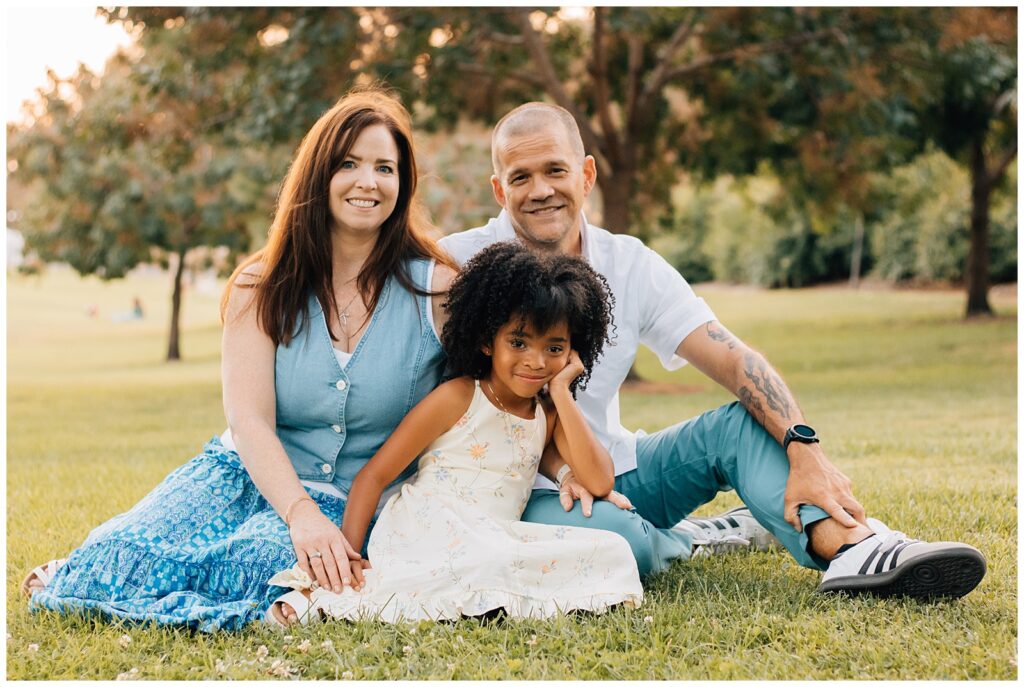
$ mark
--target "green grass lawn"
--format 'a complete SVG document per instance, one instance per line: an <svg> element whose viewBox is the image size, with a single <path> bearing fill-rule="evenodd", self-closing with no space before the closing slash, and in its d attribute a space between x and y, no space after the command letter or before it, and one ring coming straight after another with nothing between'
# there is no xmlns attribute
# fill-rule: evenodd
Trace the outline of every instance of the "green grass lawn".
<svg viewBox="0 0 1024 687"><path fill-rule="evenodd" d="M755 553L679 564L649 581L643 608L555 620L390 626L338 623L278 632L264 626L211 636L174 629L106 624L93 619L28 613L17 584L30 566L71 551L94 526L129 507L224 426L219 387L219 292L193 289L185 293L183 363L163 364L169 305L167 277L149 274L109 285L56 270L39 279L8 275L7 572L7 677L13 679L112 679L122 674L143 679L263 678L450 679L1014 679L1017 675L1016 298L1011 292L993 298L999 318L964 324L962 292L819 289L775 292L715 287L697 288L731 331L764 352L786 378L834 461L854 480L856 494L871 514L922 539L961 539L984 551L990 571L978 589L960 601L931 604L817 596L818 573L797 567L783 552ZM638 365L646 377L700 388L676 394L623 394L624 422L652 431L731 400L690 368L669 375L644 351ZM137 294L148 308L145 321L115 323L110 315L127 310ZM727 493L699 511L707 514L738 503ZM98 318L85 315L89 304L98 306Z"/></svg>

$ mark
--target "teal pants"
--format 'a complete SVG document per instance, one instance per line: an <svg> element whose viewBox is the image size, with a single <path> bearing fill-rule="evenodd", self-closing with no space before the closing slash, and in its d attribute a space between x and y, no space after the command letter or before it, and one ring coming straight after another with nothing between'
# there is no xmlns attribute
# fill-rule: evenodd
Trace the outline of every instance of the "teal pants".
<svg viewBox="0 0 1024 687"><path fill-rule="evenodd" d="M759 522L779 539L798 563L806 567L823 570L828 563L811 552L805 527L830 516L817 506L801 506L799 513L804 529L798 533L784 518L784 494L789 471L788 458L780 445L737 401L637 440L637 467L616 477L615 489L630 499L635 510L625 511L606 501L595 501L591 517L583 517L579 501L566 513L559 502L557 490L535 489L521 518L529 522L606 529L622 535L630 545L642 576L665 569L675 559L689 559L692 547L690 535L670 528L722 491L734 489Z"/></svg>

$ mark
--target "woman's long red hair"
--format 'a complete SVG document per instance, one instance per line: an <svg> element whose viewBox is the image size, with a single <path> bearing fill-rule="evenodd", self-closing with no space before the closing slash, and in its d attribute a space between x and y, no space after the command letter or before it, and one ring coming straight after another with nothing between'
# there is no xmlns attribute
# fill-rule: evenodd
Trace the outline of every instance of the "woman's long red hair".
<svg viewBox="0 0 1024 687"><path fill-rule="evenodd" d="M369 297L368 312L372 312L387 278L393 275L405 289L423 296L430 292L416 287L402 262L410 258L432 258L455 269L456 265L430 235L431 226L416 193L418 175L411 138L411 118L400 102L379 87L352 91L340 100L315 123L302 141L284 181L266 246L242 262L230 277L220 305L223 319L231 289L236 286L254 288L258 324L277 345L288 344L308 317L308 294L313 291L327 314L338 310L333 288L332 250L328 185L361 132L372 125L384 125L391 133L398 149L399 193L394 211L382 225L374 247L363 266L356 282L360 292ZM258 263L260 269L248 272L242 282L237 282L241 274ZM329 330L333 318L327 317Z"/></svg>

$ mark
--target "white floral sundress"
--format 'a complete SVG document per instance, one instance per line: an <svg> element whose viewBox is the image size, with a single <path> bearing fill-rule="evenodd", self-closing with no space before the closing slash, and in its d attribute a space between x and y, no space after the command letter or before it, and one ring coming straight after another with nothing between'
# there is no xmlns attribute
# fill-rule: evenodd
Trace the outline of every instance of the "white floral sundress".
<svg viewBox="0 0 1024 687"><path fill-rule="evenodd" d="M319 587L311 592L312 605L334 618L390 621L452 620L503 608L510 617L545 618L573 610L601 612L616 604L639 607L643 593L635 560L625 539L609 531L521 522L520 518L531 492L547 431L542 405L535 406L535 419L526 420L499 410L486 398L477 382L470 408L454 426L430 445L419 459L418 474L388 501L371 533L367 554L373 567L366 571L366 585L358 592L346 587L340 595ZM308 590L312 583L302 570L295 567L273 576L270 584Z"/></svg>

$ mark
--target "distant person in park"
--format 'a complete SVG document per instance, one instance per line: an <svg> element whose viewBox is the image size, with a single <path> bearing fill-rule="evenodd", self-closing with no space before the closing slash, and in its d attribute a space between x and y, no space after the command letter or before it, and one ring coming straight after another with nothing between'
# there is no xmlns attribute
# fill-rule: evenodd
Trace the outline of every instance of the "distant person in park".
<svg viewBox="0 0 1024 687"><path fill-rule="evenodd" d="M587 518L591 497L553 446L546 450L540 471L559 485L544 481L533 493L522 518L530 522L593 527L614 531L628 539L642 575L661 570L672 562L726 546L768 543L773 534L801 565L824 571L819 591L911 596L916 598L959 597L971 591L985 575L985 558L974 547L954 542L928 543L912 539L869 517L853 495L850 480L828 460L815 430L808 425L791 392L766 359L728 331L673 267L637 239L588 224L581 210L598 177L594 158L586 154L573 115L558 106L528 102L500 119L492 132L493 192L503 211L485 226L445 237L440 244L461 264L492 243L516 239L539 253L580 255L609 282L615 300L613 345L607 347L578 403L598 439L609 449L616 466L615 490L630 499L635 511L598 500ZM641 343L653 349L666 369L676 369L689 362L740 400L650 435L626 431L620 423L618 393ZM747 507L710 519L684 519L694 510L727 489L734 489ZM576 497L585 500L583 509L572 506Z"/></svg>
<svg viewBox="0 0 1024 687"><path fill-rule="evenodd" d="M126 322L136 320L142 320L144 317L144 313L141 301L138 297L134 297L131 311L115 313L112 317L113 322Z"/></svg>
<svg viewBox="0 0 1024 687"><path fill-rule="evenodd" d="M583 387L608 335L611 308L606 285L580 257L536 254L515 241L491 245L476 255L454 281L445 304L449 317L442 336L452 378L430 393L407 416L353 482L342 526L343 535L356 549L361 548L383 489L418 459L418 473L382 510L368 543L370 570L353 560L353 586L338 594L318 586L297 566L270 579L272 583L296 589L282 598L279 614L269 615L283 625L285 613L306 622L320 613L335 619L374 619L390 623L426 620L451 620L501 611L511 617L547 618L573 611L601 612L620 603L639 607L644 592L628 543L613 532L521 522L545 446L557 446L581 482L597 494L608 494L613 481L613 461L589 428L574 400L574 390Z"/></svg>
<svg viewBox="0 0 1024 687"><path fill-rule="evenodd" d="M268 243L233 273L223 298L222 382L228 430L207 443L202 453L172 473L134 508L98 527L68 559L37 567L22 583L33 609L96 610L115 618L190 625L206 631L238 627L261 617L282 589L267 584L272 575L296 563L323 587L341 591L352 560L362 559L339 530L351 482L411 408L440 382L444 360L439 333L446 317L435 294L446 291L455 270L430 237L416 195L417 178L408 113L396 100L377 90L349 94L323 115L306 135L284 181ZM406 469L382 494L382 502L411 471Z"/></svg>

